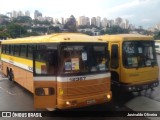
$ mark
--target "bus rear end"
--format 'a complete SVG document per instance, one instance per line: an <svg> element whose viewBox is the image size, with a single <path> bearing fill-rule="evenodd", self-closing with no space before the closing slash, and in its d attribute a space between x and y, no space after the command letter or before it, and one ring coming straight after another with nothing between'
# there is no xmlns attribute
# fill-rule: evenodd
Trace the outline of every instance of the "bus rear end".
<svg viewBox="0 0 160 120"><path fill-rule="evenodd" d="M42 73L47 73L47 60L42 62L36 62L36 58L34 58L34 91L35 89L34 98L34 104L35 108L57 108L61 109L76 108L93 105L98 104L105 103L110 101L112 96L110 88L110 74L108 64L109 59L108 50L108 45L104 42L83 42L66 42L57 44L57 54L52 54L47 58L54 59L58 59L52 64L57 63L56 69L57 69L55 74L45 74L40 76L36 73L36 69L39 68L38 72ZM43 51L35 52L35 56L39 57L38 53L43 56L48 54L53 50L47 50L44 54ZM51 67L51 65L48 66Z"/></svg>

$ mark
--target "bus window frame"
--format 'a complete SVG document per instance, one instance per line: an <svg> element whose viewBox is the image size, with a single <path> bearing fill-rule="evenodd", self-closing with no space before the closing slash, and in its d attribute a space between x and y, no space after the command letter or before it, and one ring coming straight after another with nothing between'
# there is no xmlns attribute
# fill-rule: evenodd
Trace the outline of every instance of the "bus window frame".
<svg viewBox="0 0 160 120"><path fill-rule="evenodd" d="M6 52L6 45L4 44L2 44L2 52L1 53L5 54Z"/></svg>
<svg viewBox="0 0 160 120"><path fill-rule="evenodd" d="M141 41L146 42L152 42L153 44L152 48L153 46L153 56L155 56L155 65L153 66L157 66L158 65L157 61L156 50L155 41L151 39L149 40L126 40L122 42L122 53L123 57L122 55L122 61L123 67L129 69L138 68L151 67L153 65L149 66L144 65L146 66L142 66L140 67L138 64L138 67L127 67L124 63L124 54L123 47L125 42L140 42L138 41L143 42ZM143 52L143 54L144 54L144 53ZM137 55L138 57L138 54Z"/></svg>
<svg viewBox="0 0 160 120"><path fill-rule="evenodd" d="M36 57L35 59L36 55L34 54L38 54L36 53L43 51L41 52L47 51L45 52L51 51L51 52L55 50L53 49L43 49L39 50L41 49L37 50L38 49L34 50L33 49L32 55L33 53L33 59L32 57L33 61L33 76L57 76L58 72L58 67L59 69L58 65L59 67L59 51L58 47L59 49L58 44L52 44L56 46L57 54L58 55L57 60L58 61L57 66L57 70L55 74L37 74L36 71L35 67L36 65L35 66ZM43 62L43 60L38 60L39 62ZM37 43L36 45L38 45ZM47 45L46 43L45 45ZM46 48L47 48L47 47L46 46Z"/></svg>
<svg viewBox="0 0 160 120"><path fill-rule="evenodd" d="M99 46L103 45L105 48L105 52L104 50L106 58L108 58L108 60L110 60L110 56L109 58L108 56L109 51L108 48L107 44L109 43L103 43L91 42L93 43L89 42L76 42L72 43L66 42L64 43L60 43L59 48L59 57L60 57L60 54L62 53L60 53L63 46L71 46L75 45L79 46L83 45L82 46L86 45L84 46ZM91 71L84 73L83 72L77 73L71 73L67 74L63 73L62 75L60 68L58 67L59 68L58 71L58 75L63 76L69 76L67 75L72 76L72 75L76 76L83 75L92 74L90 75L95 74L101 74L109 72L109 68L110 70L109 66L109 62L105 62L108 64L106 66L107 70L103 71L99 72L101 71L91 72ZM59 67L61 63L60 58L59 58L59 62L60 60L59 65ZM108 53L107 51L108 49Z"/></svg>
<svg viewBox="0 0 160 120"><path fill-rule="evenodd" d="M111 44L111 57L110 58L111 61L110 61L110 65L112 69L117 69L119 67L119 44L118 43L113 43ZM113 59L116 60L116 65L113 65ZM114 48L113 47L116 47L116 49L117 51L113 50ZM114 56L116 55L117 57ZM114 57L114 58L113 58Z"/></svg>
<svg viewBox="0 0 160 120"><path fill-rule="evenodd" d="M19 56L22 58L27 58L27 50L28 52L27 48L27 44L20 44L19 46L20 48L19 49L20 53L19 51ZM22 48L25 46L25 49ZM26 51L21 51L24 50Z"/></svg>

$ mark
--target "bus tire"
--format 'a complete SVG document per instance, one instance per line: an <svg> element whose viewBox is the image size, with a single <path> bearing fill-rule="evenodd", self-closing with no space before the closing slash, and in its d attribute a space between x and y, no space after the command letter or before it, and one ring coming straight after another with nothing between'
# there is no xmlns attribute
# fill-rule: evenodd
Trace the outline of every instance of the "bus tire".
<svg viewBox="0 0 160 120"><path fill-rule="evenodd" d="M49 111L55 111L57 109L53 108L45 108Z"/></svg>
<svg viewBox="0 0 160 120"><path fill-rule="evenodd" d="M8 67L7 68L7 76L8 80L11 80L10 71Z"/></svg>
<svg viewBox="0 0 160 120"><path fill-rule="evenodd" d="M13 81L14 81L14 76L13 71L14 70L10 69L10 80Z"/></svg>

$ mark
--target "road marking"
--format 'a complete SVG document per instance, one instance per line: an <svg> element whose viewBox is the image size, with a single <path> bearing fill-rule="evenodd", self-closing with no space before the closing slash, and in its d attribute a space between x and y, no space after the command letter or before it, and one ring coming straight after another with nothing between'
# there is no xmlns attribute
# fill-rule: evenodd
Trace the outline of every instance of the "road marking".
<svg viewBox="0 0 160 120"><path fill-rule="evenodd" d="M11 95L17 95L10 92L9 91L4 89L5 88L0 87L0 89L7 93Z"/></svg>
<svg viewBox="0 0 160 120"><path fill-rule="evenodd" d="M0 78L0 80L8 80L8 78Z"/></svg>

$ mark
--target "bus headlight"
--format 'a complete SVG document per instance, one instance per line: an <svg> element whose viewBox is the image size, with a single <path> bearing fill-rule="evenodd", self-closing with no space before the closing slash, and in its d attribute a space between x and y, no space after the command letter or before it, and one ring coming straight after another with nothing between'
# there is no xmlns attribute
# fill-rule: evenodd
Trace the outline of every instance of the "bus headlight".
<svg viewBox="0 0 160 120"><path fill-rule="evenodd" d="M75 100L71 101L66 101L66 105L74 106L77 105L77 101Z"/></svg>
<svg viewBox="0 0 160 120"><path fill-rule="evenodd" d="M109 93L107 96L107 99L111 99L111 95Z"/></svg>
<svg viewBox="0 0 160 120"><path fill-rule="evenodd" d="M66 105L70 105L70 102L68 101L66 101Z"/></svg>

